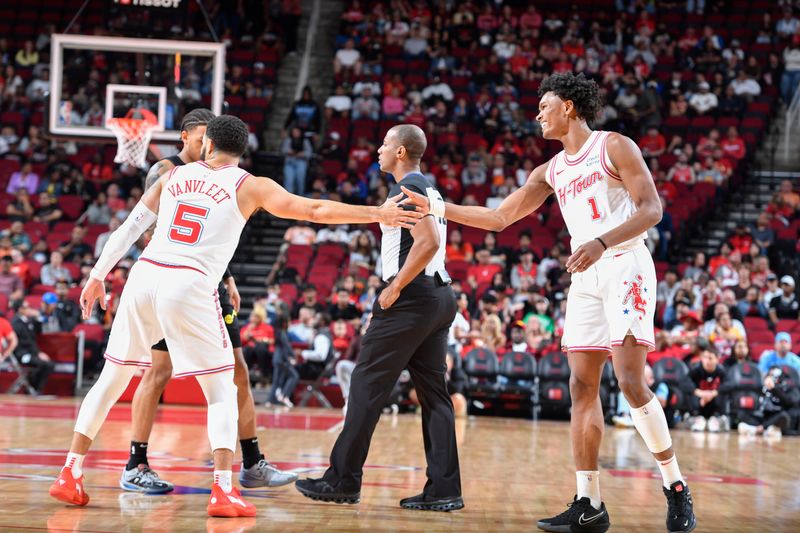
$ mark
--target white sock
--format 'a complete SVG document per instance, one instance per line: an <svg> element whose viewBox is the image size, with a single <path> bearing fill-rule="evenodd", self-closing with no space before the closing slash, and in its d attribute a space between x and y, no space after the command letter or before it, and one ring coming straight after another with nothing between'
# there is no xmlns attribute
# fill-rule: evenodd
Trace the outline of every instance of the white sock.
<svg viewBox="0 0 800 533"><path fill-rule="evenodd" d="M70 467L73 477L77 479L81 477L82 473L82 467L85 455L76 454L71 452L69 452L66 459L65 467Z"/></svg>
<svg viewBox="0 0 800 533"><path fill-rule="evenodd" d="M579 499L585 497L590 498L591 504L598 511L601 507L601 502L599 480L599 471L576 471L577 485L577 498Z"/></svg>
<svg viewBox="0 0 800 533"><path fill-rule="evenodd" d="M683 481L685 482L680 471L676 456L673 454L672 458L665 460L656 460L659 469L662 476L663 484L665 488L669 489L672 484L678 481Z"/></svg>
<svg viewBox="0 0 800 533"><path fill-rule="evenodd" d="M232 491L232 470L214 470L214 483L219 485L220 487L226 494Z"/></svg>

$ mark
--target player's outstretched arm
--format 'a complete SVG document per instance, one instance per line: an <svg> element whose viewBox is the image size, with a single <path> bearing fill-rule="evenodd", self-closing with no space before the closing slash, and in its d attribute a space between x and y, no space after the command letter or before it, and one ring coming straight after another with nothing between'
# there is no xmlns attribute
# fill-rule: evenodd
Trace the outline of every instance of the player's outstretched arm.
<svg viewBox="0 0 800 533"><path fill-rule="evenodd" d="M423 215L419 212L405 209L397 203L403 195L390 198L380 207L351 205L333 201L311 199L291 194L270 178L257 177L245 180L238 194L240 208L246 217L253 213L259 207L280 218L303 220L323 224L359 224L377 222L390 226L397 226L411 229Z"/></svg>
<svg viewBox="0 0 800 533"><path fill-rule="evenodd" d="M107 275L141 235L145 231L157 221L157 215L162 184L166 178L160 179L144 193L140 201L133 209L123 224L112 233L105 245L101 254L91 272L88 280L81 293L80 302L83 318L88 319L91 314L95 301L99 300L102 308L106 309L104 281Z"/></svg>
<svg viewBox="0 0 800 533"><path fill-rule="evenodd" d="M510 225L538 209L553 191L546 179L547 162L533 170L524 185L506 197L498 207L494 209L480 206L463 206L447 202L445 204L445 216L448 220L458 223L497 232L501 231ZM421 209L424 214L430 210L427 197L403 187L403 191L409 198L400 203L415 205Z"/></svg>

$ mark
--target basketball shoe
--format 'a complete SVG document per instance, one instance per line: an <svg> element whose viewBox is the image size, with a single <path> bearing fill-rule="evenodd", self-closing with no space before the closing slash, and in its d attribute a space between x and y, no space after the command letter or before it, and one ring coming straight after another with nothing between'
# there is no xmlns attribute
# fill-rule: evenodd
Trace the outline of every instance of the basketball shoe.
<svg viewBox="0 0 800 533"><path fill-rule="evenodd" d="M119 482L119 486L126 491L150 494L163 494L174 490L173 484L160 479L157 473L144 464L140 464L138 467L128 470L124 468Z"/></svg>
<svg viewBox="0 0 800 533"><path fill-rule="evenodd" d="M403 509L416 510L424 510L446 512L458 510L464 508L464 503L462 497L458 496L453 497L437 498L428 497L424 493L418 495L400 500L400 505Z"/></svg>
<svg viewBox="0 0 800 533"><path fill-rule="evenodd" d="M609 516L603 502L599 510L592 507L590 498L586 497L578 499L577 495L566 511L556 516L538 521L537 528L550 532L581 533L603 533L609 529L610 525Z"/></svg>
<svg viewBox="0 0 800 533"><path fill-rule="evenodd" d="M693 510L693 502L690 490L682 481L677 481L671 485L669 489L662 487L668 503L668 510L666 523L669 533L689 532L695 529L696 525L696 520Z"/></svg>
<svg viewBox="0 0 800 533"><path fill-rule="evenodd" d="M239 481L242 486L246 488L267 487L279 487L294 482L298 479L298 474L291 472L285 472L278 469L262 457L262 459L256 464L247 469L242 465L239 475Z"/></svg>
<svg viewBox="0 0 800 533"><path fill-rule="evenodd" d="M83 486L84 482L84 476L82 475L77 479L73 476L71 467L64 466L58 477L51 486L49 490L49 494L56 499L73 505L84 506L88 504L90 499Z"/></svg>
<svg viewBox="0 0 800 533"><path fill-rule="evenodd" d="M322 478L316 479L309 478L295 481L295 486L298 491L305 496L314 500L326 502L332 502L340 504L356 504L360 502L360 491L348 492L344 491L339 487L334 486Z"/></svg>
<svg viewBox="0 0 800 533"><path fill-rule="evenodd" d="M233 487L230 493L225 493L217 483L212 485L212 490L207 508L208 515L214 517L226 517L230 518L237 517L251 517L256 516L256 510L255 506L245 501L241 495L237 488Z"/></svg>

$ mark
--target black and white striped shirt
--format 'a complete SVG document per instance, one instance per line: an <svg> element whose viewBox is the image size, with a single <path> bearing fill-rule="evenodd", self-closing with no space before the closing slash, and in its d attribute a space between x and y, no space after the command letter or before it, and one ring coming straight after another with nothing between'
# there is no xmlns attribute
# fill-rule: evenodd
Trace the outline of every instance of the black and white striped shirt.
<svg viewBox="0 0 800 533"><path fill-rule="evenodd" d="M404 228L392 227L381 225L382 237L381 257L382 261L382 278L387 281L396 275L402 267L413 244L413 238L410 230ZM430 183L426 177L417 171L408 174L401 180L393 185L389 193L390 198L401 193L401 186L418 193L427 196L432 201L435 197L441 201L441 195L434 185ZM425 274L432 277L437 270L443 270L445 266L445 253L447 229L447 221L443 218L437 218L436 222L438 227L440 238L439 248L436 254L425 268Z"/></svg>

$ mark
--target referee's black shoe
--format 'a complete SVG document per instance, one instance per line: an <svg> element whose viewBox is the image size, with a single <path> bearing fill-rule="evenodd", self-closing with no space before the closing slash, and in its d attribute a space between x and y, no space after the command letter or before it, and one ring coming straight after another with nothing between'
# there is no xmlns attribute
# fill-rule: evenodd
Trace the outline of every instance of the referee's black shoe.
<svg viewBox="0 0 800 533"><path fill-rule="evenodd" d="M323 479L315 479L307 478L295 482L295 486L298 491L305 496L314 500L326 502L332 502L340 504L356 504L360 502L360 492L344 492Z"/></svg>
<svg viewBox="0 0 800 533"><path fill-rule="evenodd" d="M428 497L424 494L421 494L400 500L400 506L405 509L414 510L421 510L447 512L461 509L465 506L461 496L438 498L434 498Z"/></svg>
<svg viewBox="0 0 800 533"><path fill-rule="evenodd" d="M604 504L600 503L602 507L598 510L592 507L590 498L584 497L579 499L575 497L572 503L568 504L568 510L556 516L538 521L537 527L542 530L550 532L565 533L604 533L609 529L610 525L609 517Z"/></svg>

